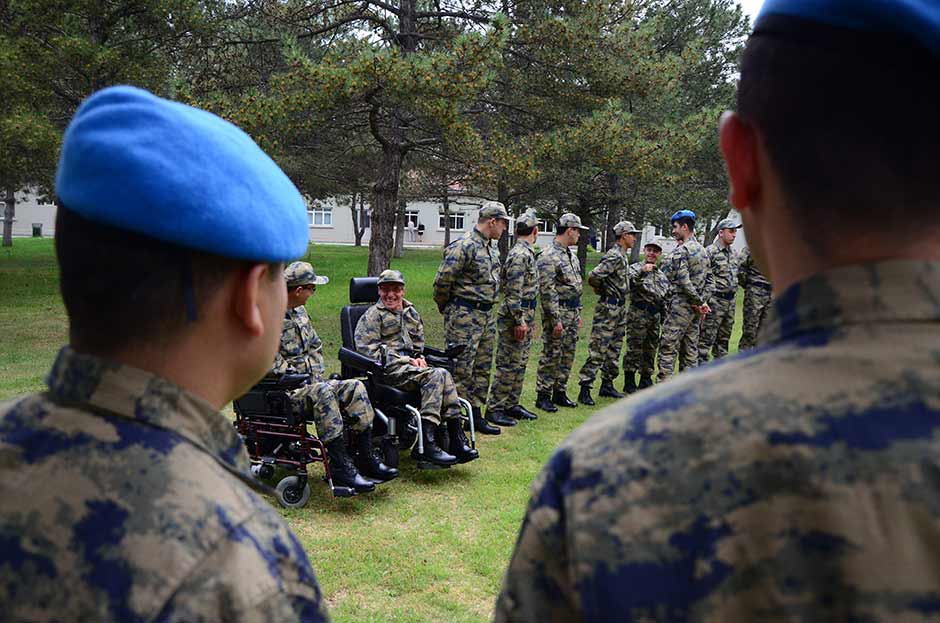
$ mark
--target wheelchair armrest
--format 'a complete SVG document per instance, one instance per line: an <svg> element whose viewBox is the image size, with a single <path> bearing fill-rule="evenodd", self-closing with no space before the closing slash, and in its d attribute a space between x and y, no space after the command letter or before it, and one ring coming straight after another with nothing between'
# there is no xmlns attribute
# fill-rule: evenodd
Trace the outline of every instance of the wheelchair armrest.
<svg viewBox="0 0 940 623"><path fill-rule="evenodd" d="M351 368L362 372L376 374L382 373L384 369L380 363L347 347L341 347L339 353L339 358L341 363Z"/></svg>
<svg viewBox="0 0 940 623"><path fill-rule="evenodd" d="M444 350L431 347L425 346L424 350L425 354L434 357L449 359L454 359L460 356L466 348L466 344L460 343L449 343Z"/></svg>
<svg viewBox="0 0 940 623"><path fill-rule="evenodd" d="M310 378L310 375L304 374L289 373L280 376L277 380L277 385L279 389L290 390L295 389L308 382Z"/></svg>
<svg viewBox="0 0 940 623"><path fill-rule="evenodd" d="M455 360L448 358L426 353L425 358L426 361L430 367L443 368L452 372L455 365Z"/></svg>

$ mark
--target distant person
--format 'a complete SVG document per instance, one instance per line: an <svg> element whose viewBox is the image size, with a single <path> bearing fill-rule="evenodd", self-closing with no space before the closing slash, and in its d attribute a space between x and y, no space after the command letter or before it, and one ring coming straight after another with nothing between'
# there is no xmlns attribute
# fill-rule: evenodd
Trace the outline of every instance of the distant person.
<svg viewBox="0 0 940 623"><path fill-rule="evenodd" d="M417 232L416 226L414 220L409 217L407 223L407 227L408 239L411 243L416 241L416 230Z"/></svg>
<svg viewBox="0 0 940 623"><path fill-rule="evenodd" d="M753 257L774 285L774 301L756 348L679 376L597 414L559 447L535 482L531 500L496 609L495 621L534 622L686 621L690 622L925 621L937 619L940 567L940 481L936 480L940 431L940 179L936 173L940 147L940 23L937 2L895 2L767 0L742 56L736 112L723 115L718 136L730 180L730 203L740 212Z"/></svg>
<svg viewBox="0 0 940 623"><path fill-rule="evenodd" d="M48 390L0 405L0 599L4 621L326 621L325 605L304 548L277 511L258 493L243 442L221 409L263 377L276 353L286 301L282 264L306 252L309 235L304 200L285 175L243 131L214 115L129 87L114 87L97 92L80 105L64 135L57 175L56 249L61 291L69 321L69 344L61 349L47 378Z"/></svg>
<svg viewBox="0 0 940 623"><path fill-rule="evenodd" d="M737 275L739 258L732 246L741 223L729 218L719 222L716 240L706 248L706 258L708 270L703 298L711 310L703 319L698 342L698 364L708 363L710 358L719 359L727 355L735 318L738 279Z"/></svg>
<svg viewBox="0 0 940 623"><path fill-rule="evenodd" d="M421 222L419 221L417 225L418 242L423 242L423 236L425 232L425 225Z"/></svg>
<svg viewBox="0 0 940 623"><path fill-rule="evenodd" d="M657 264L663 248L657 243L651 242L644 245L644 261L631 265L630 307L626 319L626 348L623 359L624 379L624 392L630 394L653 385L653 376L656 356L660 340L660 332L669 282L668 278ZM638 370L640 378L638 385L636 378Z"/></svg>
<svg viewBox="0 0 940 623"><path fill-rule="evenodd" d="M746 247L739 258L738 277L738 283L744 290L743 308L742 312L743 324L742 331L737 350L742 351L754 347L761 327L767 316L771 304L772 285L754 261L750 249Z"/></svg>

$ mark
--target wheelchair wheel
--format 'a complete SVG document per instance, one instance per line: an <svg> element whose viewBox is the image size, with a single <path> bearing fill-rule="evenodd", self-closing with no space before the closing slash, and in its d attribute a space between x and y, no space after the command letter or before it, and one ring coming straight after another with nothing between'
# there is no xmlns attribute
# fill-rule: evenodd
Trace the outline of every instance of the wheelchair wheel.
<svg viewBox="0 0 940 623"><path fill-rule="evenodd" d="M286 508L300 508L306 505L311 493L309 483L305 483L304 488L299 487L300 479L298 476L287 476L279 481L275 489L276 497L279 503Z"/></svg>

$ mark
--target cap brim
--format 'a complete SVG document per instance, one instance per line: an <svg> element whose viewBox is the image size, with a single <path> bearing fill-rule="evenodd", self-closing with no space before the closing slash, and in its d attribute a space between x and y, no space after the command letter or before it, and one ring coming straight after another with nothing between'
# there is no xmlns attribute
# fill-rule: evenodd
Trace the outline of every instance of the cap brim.
<svg viewBox="0 0 940 623"><path fill-rule="evenodd" d="M316 276L315 280L314 278L314 283L317 285L324 285L329 283L329 278L325 276Z"/></svg>
<svg viewBox="0 0 940 623"><path fill-rule="evenodd" d="M581 230L586 230L584 231L590 230L590 228L582 225L580 226L574 226L577 228Z"/></svg>

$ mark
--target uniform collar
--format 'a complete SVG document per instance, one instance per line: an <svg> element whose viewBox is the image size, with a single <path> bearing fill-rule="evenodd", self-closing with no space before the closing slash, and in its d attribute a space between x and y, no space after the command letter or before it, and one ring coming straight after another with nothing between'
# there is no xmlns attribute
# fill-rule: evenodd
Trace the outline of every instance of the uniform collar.
<svg viewBox="0 0 940 623"><path fill-rule="evenodd" d="M810 335L827 336L848 325L940 320L940 262L893 260L835 268L816 275L792 286L775 299L765 323L761 330L759 341L764 344Z"/></svg>
<svg viewBox="0 0 940 623"><path fill-rule="evenodd" d="M475 227L473 227L471 235L476 237L485 244L489 244L490 240L481 232Z"/></svg>
<svg viewBox="0 0 940 623"><path fill-rule="evenodd" d="M558 239L553 239L552 244L559 249L570 253L570 247L561 244L556 240Z"/></svg>
<svg viewBox="0 0 940 623"><path fill-rule="evenodd" d="M379 309L393 313L402 313L409 308L413 306L411 302L406 299L403 299L403 307L401 311L397 311L391 310L385 306L383 302L379 299L375 305Z"/></svg>
<svg viewBox="0 0 940 623"><path fill-rule="evenodd" d="M184 438L243 476L249 474L249 461L243 444L229 420L205 401L171 382L139 369L78 352L66 345L60 351L46 380L51 398L58 403L87 405L110 414L171 432Z"/></svg>

